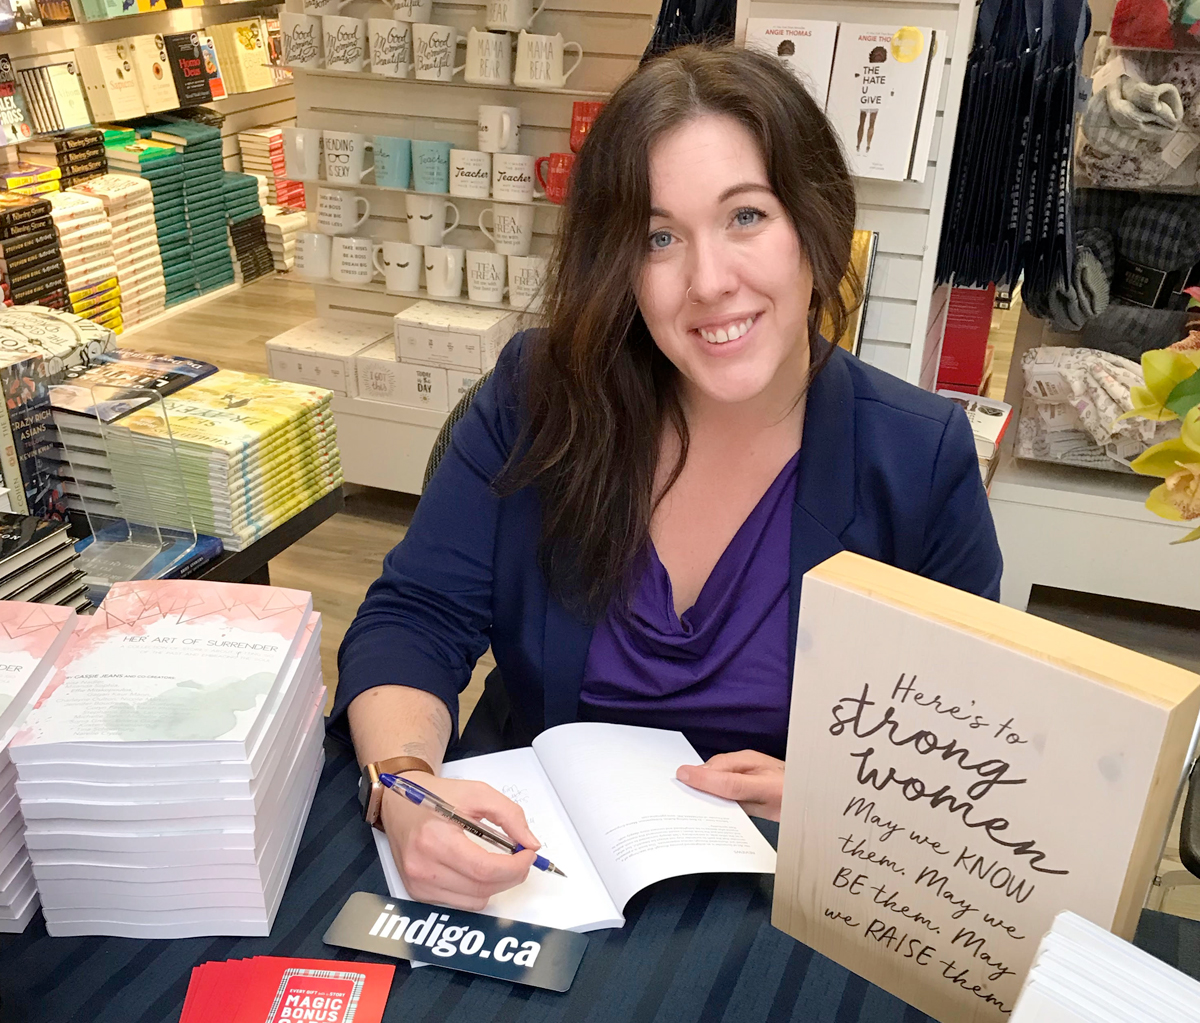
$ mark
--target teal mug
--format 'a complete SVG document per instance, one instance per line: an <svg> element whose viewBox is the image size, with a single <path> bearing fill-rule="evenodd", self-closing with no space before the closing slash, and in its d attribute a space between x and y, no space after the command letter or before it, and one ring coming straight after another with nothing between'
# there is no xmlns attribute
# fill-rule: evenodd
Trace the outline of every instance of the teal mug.
<svg viewBox="0 0 1200 1023"><path fill-rule="evenodd" d="M409 139L383 136L374 136L375 168L375 183L382 187L401 189L409 189L412 170L412 144Z"/></svg>
<svg viewBox="0 0 1200 1023"><path fill-rule="evenodd" d="M419 140L411 140L413 188L418 192L435 193L449 193L449 162L451 143Z"/></svg>

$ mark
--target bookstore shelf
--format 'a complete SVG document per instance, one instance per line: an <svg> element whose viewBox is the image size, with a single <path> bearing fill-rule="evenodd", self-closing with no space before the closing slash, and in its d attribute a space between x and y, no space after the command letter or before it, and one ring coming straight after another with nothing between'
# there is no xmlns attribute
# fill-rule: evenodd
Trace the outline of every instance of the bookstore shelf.
<svg viewBox="0 0 1200 1023"><path fill-rule="evenodd" d="M307 280L297 277L306 283L322 288L333 288L345 291L369 292L398 299L415 301L422 299L435 302L530 314L531 310L518 308L505 301L494 303L471 300L467 295L445 296L432 295L424 288L414 292L388 292L384 284L377 282L366 284L343 284L329 279L319 280Z"/></svg>
<svg viewBox="0 0 1200 1023"><path fill-rule="evenodd" d="M536 198L529 201L510 199L498 199L492 196L482 197L465 196L452 193L432 193L410 188L404 189L365 183L361 183L353 186L354 190L400 195L440 195L457 204L461 201L487 204L500 203L506 205L530 206L554 210L560 210L562 206L544 198ZM332 188L345 187L324 179L314 183L319 187L323 186ZM460 224L461 227L471 227L471 224Z"/></svg>
<svg viewBox="0 0 1200 1023"><path fill-rule="evenodd" d="M443 82L420 80L412 77L399 78L368 72L344 72L325 69L306 69L296 68L292 71L301 71L308 76L315 78L339 79L357 81L371 81L392 84L404 87L433 85L451 88L490 92L510 92L568 97L578 99L606 100L610 94L607 90L599 90L538 88L526 86L471 83L458 80ZM322 109L314 105L313 110Z"/></svg>

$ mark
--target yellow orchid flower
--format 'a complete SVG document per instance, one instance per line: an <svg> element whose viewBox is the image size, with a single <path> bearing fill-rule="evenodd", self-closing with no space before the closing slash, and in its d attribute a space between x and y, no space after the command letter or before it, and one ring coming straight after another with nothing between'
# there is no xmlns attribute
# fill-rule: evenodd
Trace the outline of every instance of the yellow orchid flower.
<svg viewBox="0 0 1200 1023"><path fill-rule="evenodd" d="M1187 521L1200 518L1200 405L1190 410L1185 417L1179 438L1158 444L1144 452L1130 464L1140 474L1162 477L1165 482L1153 490L1146 501L1146 508L1158 516L1171 521ZM1200 539L1199 526L1174 543L1181 543Z"/></svg>
<svg viewBox="0 0 1200 1023"><path fill-rule="evenodd" d="M1117 420L1137 416L1156 421L1167 421L1177 419L1177 414L1166 406L1166 402L1174 388L1200 370L1200 350L1157 349L1142 354L1141 362L1146 386L1133 386L1131 392L1132 409Z"/></svg>

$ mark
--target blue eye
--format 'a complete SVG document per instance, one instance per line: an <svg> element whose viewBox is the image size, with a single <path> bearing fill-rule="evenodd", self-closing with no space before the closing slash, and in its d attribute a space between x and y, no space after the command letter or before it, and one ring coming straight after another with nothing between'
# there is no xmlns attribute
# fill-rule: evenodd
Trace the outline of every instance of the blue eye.
<svg viewBox="0 0 1200 1023"><path fill-rule="evenodd" d="M652 233L649 240L651 249L664 249L670 245L672 238L672 234L668 231L663 230Z"/></svg>
<svg viewBox="0 0 1200 1023"><path fill-rule="evenodd" d="M765 212L755 208L745 207L736 211L734 218L735 222L738 226L745 227L752 226L757 223L766 216Z"/></svg>

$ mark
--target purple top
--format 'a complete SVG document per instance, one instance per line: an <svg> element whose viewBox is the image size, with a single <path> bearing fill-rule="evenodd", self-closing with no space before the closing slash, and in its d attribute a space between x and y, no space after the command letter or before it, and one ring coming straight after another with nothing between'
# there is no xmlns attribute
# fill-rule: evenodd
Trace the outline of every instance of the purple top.
<svg viewBox="0 0 1200 1023"><path fill-rule="evenodd" d="M670 578L651 543L647 569L636 589L628 615L613 607L594 630L584 670L580 698L580 718L682 730L703 757L749 748L783 759L785 754L790 695L788 631L792 501L796 486L798 452L784 467L725 549L692 607L678 617L674 609Z"/></svg>

